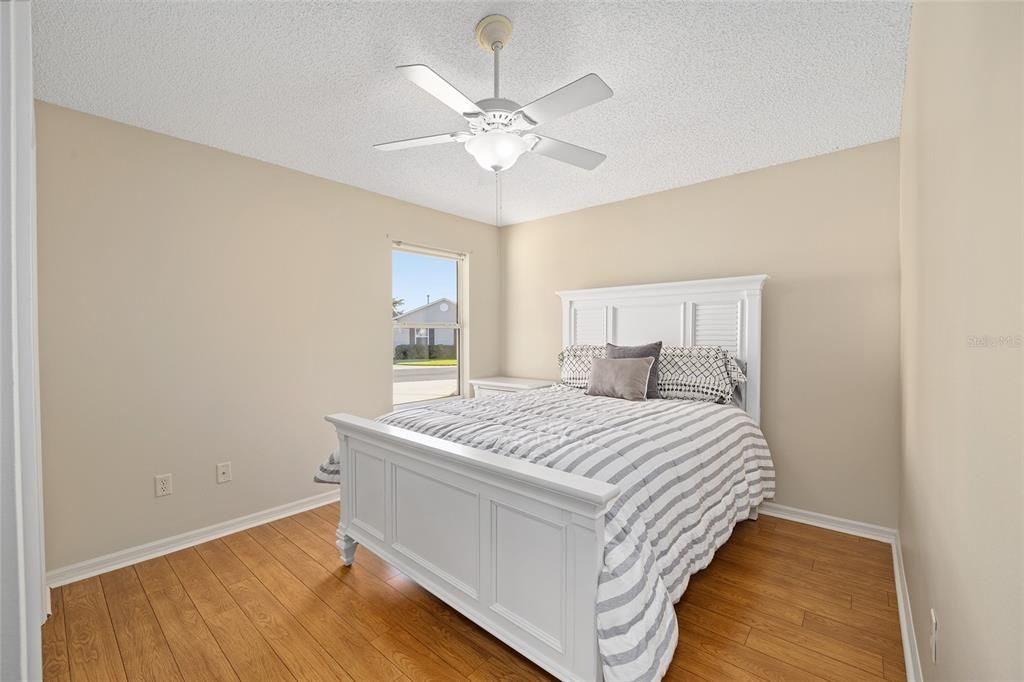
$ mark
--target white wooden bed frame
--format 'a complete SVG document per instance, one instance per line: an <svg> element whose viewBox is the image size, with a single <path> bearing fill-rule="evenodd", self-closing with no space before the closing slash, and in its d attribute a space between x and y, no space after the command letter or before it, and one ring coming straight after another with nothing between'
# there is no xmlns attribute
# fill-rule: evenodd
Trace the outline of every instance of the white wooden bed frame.
<svg viewBox="0 0 1024 682"><path fill-rule="evenodd" d="M604 513L619 492L616 486L344 414L326 417L337 429L342 477L338 549L346 566L353 562L357 544L363 544L451 606L561 680L601 680L602 673L597 641L595 608L598 579L603 562ZM586 343L631 345L661 340L667 345L714 344L731 349L744 362L748 381L742 395L742 405L758 422L760 403L761 293L767 275L558 292L563 304L563 344Z"/></svg>

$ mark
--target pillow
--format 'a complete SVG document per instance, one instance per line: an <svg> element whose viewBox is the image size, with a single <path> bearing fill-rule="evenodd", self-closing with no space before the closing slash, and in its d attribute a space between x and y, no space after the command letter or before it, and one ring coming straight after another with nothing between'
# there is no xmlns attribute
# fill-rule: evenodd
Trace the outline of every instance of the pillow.
<svg viewBox="0 0 1024 682"><path fill-rule="evenodd" d="M741 367L740 362L735 355L727 351L726 350L727 365L730 376L735 386L737 384L746 383L747 379Z"/></svg>
<svg viewBox="0 0 1024 682"><path fill-rule="evenodd" d="M606 344L606 358L633 358L652 357L654 361L651 368L646 396L649 400L660 396L658 391L659 359L662 347L662 341L636 346L618 346L610 343Z"/></svg>
<svg viewBox="0 0 1024 682"><path fill-rule="evenodd" d="M617 359L605 358L594 358L592 362L592 371L586 395L601 396L637 401L647 400L648 381L654 361L653 357Z"/></svg>
<svg viewBox="0 0 1024 682"><path fill-rule="evenodd" d="M720 403L730 402L737 383L746 380L734 359L730 360L729 354L719 346L691 346L687 347L663 347L660 359L658 387L661 398L689 399Z"/></svg>
<svg viewBox="0 0 1024 682"><path fill-rule="evenodd" d="M742 368L744 363L738 359L735 355L727 351L726 353L729 372L731 378L734 386L732 397L732 401L736 406L744 407L744 396L740 393L739 384L745 384L747 380Z"/></svg>
<svg viewBox="0 0 1024 682"><path fill-rule="evenodd" d="M584 345L577 344L565 347L559 354L558 358L560 369L560 384L575 388L584 389L588 387L591 371L591 364L594 358L602 358L606 355L604 346Z"/></svg>

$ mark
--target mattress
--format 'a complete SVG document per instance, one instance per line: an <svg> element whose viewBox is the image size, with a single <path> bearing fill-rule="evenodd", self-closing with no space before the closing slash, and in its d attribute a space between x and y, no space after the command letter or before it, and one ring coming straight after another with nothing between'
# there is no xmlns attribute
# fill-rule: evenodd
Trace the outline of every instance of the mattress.
<svg viewBox="0 0 1024 682"><path fill-rule="evenodd" d="M708 565L715 551L727 540L736 522L747 518L762 501L773 498L775 487L774 467L763 433L745 412L735 406L683 400L653 400L638 402L584 395L582 390L558 387L469 400L441 402L396 411L380 418L379 422L618 485L620 494L606 515L603 567L598 588L597 630L605 680L660 680L668 667L676 645L677 627L673 605L682 596L692 575ZM319 470L316 481L338 482L338 467L332 456Z"/></svg>

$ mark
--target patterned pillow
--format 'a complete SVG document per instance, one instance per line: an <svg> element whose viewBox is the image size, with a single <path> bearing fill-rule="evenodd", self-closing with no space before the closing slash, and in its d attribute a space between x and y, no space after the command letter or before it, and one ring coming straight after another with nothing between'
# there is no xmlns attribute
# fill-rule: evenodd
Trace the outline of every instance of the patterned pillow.
<svg viewBox="0 0 1024 682"><path fill-rule="evenodd" d="M743 407L744 403L744 398L739 389L739 385L748 382L742 367L746 365L733 354L727 351L726 353L729 372L734 388L732 396L732 402L738 406Z"/></svg>
<svg viewBox="0 0 1024 682"><path fill-rule="evenodd" d="M559 354L558 358L560 369L560 384L575 388L586 389L589 383L593 358L605 358L605 347L601 346L576 344L565 347Z"/></svg>
<svg viewBox="0 0 1024 682"><path fill-rule="evenodd" d="M736 384L743 375L734 359L730 360L730 354L718 346L692 346L688 347L664 347L660 359L658 388L662 398L686 399L722 403L731 401Z"/></svg>
<svg viewBox="0 0 1024 682"><path fill-rule="evenodd" d="M741 367L738 359L733 353L726 351L727 363L728 369L734 385L738 385L742 383L746 383L747 379Z"/></svg>

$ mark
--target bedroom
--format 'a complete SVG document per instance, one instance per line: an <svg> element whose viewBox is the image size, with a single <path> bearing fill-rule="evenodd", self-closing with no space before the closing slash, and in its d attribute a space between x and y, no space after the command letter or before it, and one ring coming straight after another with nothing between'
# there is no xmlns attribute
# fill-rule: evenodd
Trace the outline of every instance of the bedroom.
<svg viewBox="0 0 1024 682"><path fill-rule="evenodd" d="M1021 235L1024 206L1024 5L1017 3L311 3L85 3L21 0L4 4L4 343L2 513L3 634L0 679L841 679L1024 680ZM606 587L621 578L609 528L629 504L638 509L623 527L646 562L629 563L642 598L611 608ZM688 479L687 461L711 477L716 455L742 465L746 504ZM644 480L640 493L600 466L614 455L628 460ZM348 465L340 488L312 481L331 452ZM749 448L724 449L702 439L702 429L738 429ZM388 151L373 145L438 133L441 143ZM637 348L636 357L606 358L606 343ZM710 382L693 346L715 350Z"/></svg>

